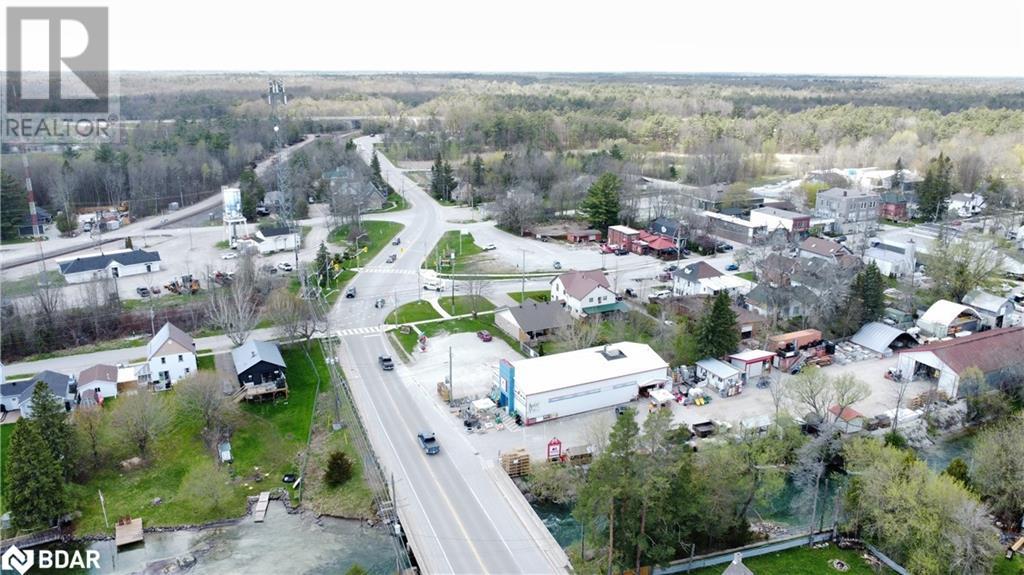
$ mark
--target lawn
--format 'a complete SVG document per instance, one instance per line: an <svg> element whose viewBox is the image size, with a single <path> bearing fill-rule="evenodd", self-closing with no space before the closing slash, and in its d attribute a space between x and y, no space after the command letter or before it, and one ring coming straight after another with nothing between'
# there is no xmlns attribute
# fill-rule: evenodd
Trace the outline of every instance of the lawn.
<svg viewBox="0 0 1024 575"><path fill-rule="evenodd" d="M471 263L473 257L483 252L480 246L476 245L471 234L463 234L458 230L449 230L443 235L425 259L423 267L429 269L436 269L440 272L457 273L466 271L467 266ZM452 253L456 254L454 260L449 259Z"/></svg>
<svg viewBox="0 0 1024 575"><path fill-rule="evenodd" d="M200 371L215 371L215 362L214 355L204 355L202 356L197 356L197 369Z"/></svg>
<svg viewBox="0 0 1024 575"><path fill-rule="evenodd" d="M495 305L484 297L479 295L467 295L465 296L456 296L453 298L449 296L440 297L439 304L446 312L453 316L465 315L470 313L488 311L495 309Z"/></svg>
<svg viewBox="0 0 1024 575"><path fill-rule="evenodd" d="M33 273L21 278L10 280L5 280L3 285L4 297L12 297L28 295L36 291L41 279L38 273ZM65 280L58 270L51 269L46 272L46 279L54 286L59 287L67 285Z"/></svg>
<svg viewBox="0 0 1024 575"><path fill-rule="evenodd" d="M819 575L825 573L839 573L829 565L831 560L836 559L842 560L849 565L849 570L844 573L848 575L873 575L874 571L860 557L861 552L854 550L841 550L833 546L823 549L816 549L801 547L777 553L747 558L743 559L744 564L757 575ZM728 564L723 564L692 571L693 575L720 575Z"/></svg>
<svg viewBox="0 0 1024 575"><path fill-rule="evenodd" d="M205 301L207 296L208 292L202 291L196 294L175 294L165 290L159 295L151 295L150 297L142 299L122 299L121 304L124 311L128 311L147 310L151 308L157 309L182 306Z"/></svg>
<svg viewBox="0 0 1024 575"><path fill-rule="evenodd" d="M417 327L429 338L445 334L464 333L475 333L482 330L487 330L495 337L505 340L516 352L520 350L519 344L495 326L493 314L485 314L475 319L471 318L461 318L423 324ZM418 336L415 331L408 334L403 334L398 331L393 332L405 352L411 353L416 345Z"/></svg>
<svg viewBox="0 0 1024 575"><path fill-rule="evenodd" d="M434 319L438 319L442 317L438 311L427 300L420 300L404 304L393 311L389 315L387 319L387 323L394 324L402 324Z"/></svg>
<svg viewBox="0 0 1024 575"><path fill-rule="evenodd" d="M992 575L1021 575L1024 571L1024 556L1017 554L1012 561L1005 560L1001 555L997 560L993 567Z"/></svg>
<svg viewBox="0 0 1024 575"><path fill-rule="evenodd" d="M393 191L389 193L384 205L384 209L376 210L370 213L386 213L404 210L408 208L408 204L403 196Z"/></svg>
<svg viewBox="0 0 1024 575"><path fill-rule="evenodd" d="M747 280L752 282L756 282L756 273L753 271L746 271L740 272L735 274L736 276Z"/></svg>
<svg viewBox="0 0 1024 575"><path fill-rule="evenodd" d="M82 354L131 348L138 347L145 347L150 337L139 337L137 338L120 339L104 341L77 347L32 355L18 360L24 362L28 362Z"/></svg>
<svg viewBox="0 0 1024 575"><path fill-rule="evenodd" d="M404 225L398 223L385 221L362 221L362 228L368 236L359 241L359 263L364 264L378 254L385 246L389 245L392 239L404 229ZM347 240L350 230L349 224L338 227L331 231L328 237L328 242L337 245L348 244ZM352 268L356 263L356 258L343 260L343 266Z"/></svg>
<svg viewBox="0 0 1024 575"><path fill-rule="evenodd" d="M524 292L518 291L512 292L508 292L507 295L519 303L523 303L524 299L531 299L535 301L542 302L550 301L550 290L538 290L536 291L528 291Z"/></svg>

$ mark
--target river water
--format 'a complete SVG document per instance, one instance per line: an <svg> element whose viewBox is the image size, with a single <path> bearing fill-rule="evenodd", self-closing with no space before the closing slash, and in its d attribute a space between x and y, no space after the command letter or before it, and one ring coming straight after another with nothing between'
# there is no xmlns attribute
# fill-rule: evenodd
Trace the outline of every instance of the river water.
<svg viewBox="0 0 1024 575"><path fill-rule="evenodd" d="M95 573L114 574L163 574L165 567L173 566L179 557L195 557L195 565L189 570L180 570L191 575L234 573L260 574L267 573L285 573L291 575L342 574L357 563L373 575L395 573L396 563L390 537L382 531L365 527L361 522L328 518L316 519L311 513L288 514L281 503L272 501L264 523L254 523L251 517L243 518L239 524L197 531L181 531L146 534L144 544L115 553L113 540L92 543L89 548L100 550L101 568ZM180 572L172 569L166 573Z"/></svg>

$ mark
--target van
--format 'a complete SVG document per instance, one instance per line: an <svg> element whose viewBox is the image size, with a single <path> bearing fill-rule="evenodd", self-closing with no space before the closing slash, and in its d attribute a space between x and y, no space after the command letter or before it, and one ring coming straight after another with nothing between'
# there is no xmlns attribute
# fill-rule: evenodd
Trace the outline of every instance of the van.
<svg viewBox="0 0 1024 575"><path fill-rule="evenodd" d="M423 285L424 290L441 292L443 290L443 286L440 281L434 280L427 280Z"/></svg>

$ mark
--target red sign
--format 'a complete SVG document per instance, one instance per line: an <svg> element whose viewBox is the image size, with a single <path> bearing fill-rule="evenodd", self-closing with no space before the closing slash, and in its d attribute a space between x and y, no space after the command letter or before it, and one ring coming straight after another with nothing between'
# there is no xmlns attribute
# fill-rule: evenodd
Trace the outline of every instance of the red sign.
<svg viewBox="0 0 1024 575"><path fill-rule="evenodd" d="M562 442L556 438L554 438L548 442L547 450L548 460L561 458L562 446Z"/></svg>

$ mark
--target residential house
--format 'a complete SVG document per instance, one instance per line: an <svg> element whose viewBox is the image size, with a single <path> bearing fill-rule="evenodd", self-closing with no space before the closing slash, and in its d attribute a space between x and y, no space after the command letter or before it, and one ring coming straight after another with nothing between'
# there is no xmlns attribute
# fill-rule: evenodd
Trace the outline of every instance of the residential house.
<svg viewBox="0 0 1024 575"><path fill-rule="evenodd" d="M521 305L505 309L495 314L495 322L496 326L511 337L523 343L530 343L547 339L559 329L572 323L573 319L565 310L560 302L555 301L543 302L537 302L533 300L528 300Z"/></svg>
<svg viewBox="0 0 1024 575"><path fill-rule="evenodd" d="M740 392L743 384L741 371L729 364L714 358L707 358L698 361L695 366L695 372L698 378L702 379L705 385L708 385L717 390L722 397L734 395Z"/></svg>
<svg viewBox="0 0 1024 575"><path fill-rule="evenodd" d="M829 261L836 261L841 258L847 256L852 256L852 252L842 244L829 239L812 236L802 240L799 246L799 256L802 258L814 258L823 259Z"/></svg>
<svg viewBox="0 0 1024 575"><path fill-rule="evenodd" d="M276 343L250 339L242 345L232 350L232 359L240 387L247 398L260 397L268 394L275 395L282 394L287 395L286 371L287 366Z"/></svg>
<svg viewBox="0 0 1024 575"><path fill-rule="evenodd" d="M911 349L900 351L897 365L902 376L914 380L935 380L938 388L950 397L962 396L961 378L967 369L976 368L983 373L988 384L997 386L1011 378L1019 378L1024 366L1024 325L1010 328L998 328L962 337L937 341Z"/></svg>
<svg viewBox="0 0 1024 575"><path fill-rule="evenodd" d="M675 297L666 304L671 308L672 312L686 317L694 321L698 320L704 312L705 308L711 301L711 296L704 295ZM758 314L731 302L730 307L737 317L737 324L741 339L751 339L757 337L763 328L765 318Z"/></svg>
<svg viewBox="0 0 1024 575"><path fill-rule="evenodd" d="M118 395L118 369L116 366L104 364L98 364L80 372L78 379L78 390L80 394L88 390L94 390L104 399L115 397Z"/></svg>
<svg viewBox="0 0 1024 575"><path fill-rule="evenodd" d="M753 283L737 276L722 273L713 267L705 261L701 260L679 268L673 274L673 294L681 296L708 295L716 294L721 291L734 295L748 293L753 287Z"/></svg>
<svg viewBox="0 0 1024 575"><path fill-rule="evenodd" d="M977 311L966 305L940 299L932 304L929 308L916 322L923 335L938 338L945 338L966 331L975 331L981 326L981 319Z"/></svg>
<svg viewBox="0 0 1024 575"><path fill-rule="evenodd" d="M354 170L345 166L340 166L334 170L324 173L323 178L328 184L328 189L332 197L354 206L358 206L363 211L377 210L382 209L387 199L387 192L379 188L371 182L358 177Z"/></svg>
<svg viewBox="0 0 1024 575"><path fill-rule="evenodd" d="M635 253L642 254L653 255L659 257L667 257L674 256L677 252L677 244L674 238L669 238L646 231L640 231L638 239L633 240L632 249Z"/></svg>
<svg viewBox="0 0 1024 575"><path fill-rule="evenodd" d="M1016 313L1013 300L1008 297L1000 296L978 289L974 289L963 297L962 303L971 307L978 313L982 325L988 328L995 328L1008 327L1019 323L1019 319Z"/></svg>
<svg viewBox="0 0 1024 575"><path fill-rule="evenodd" d="M161 259L159 253L139 249L131 250L125 249L99 254L60 259L56 260L61 274L68 283L82 283L96 280L107 277L117 278L137 275L159 271Z"/></svg>
<svg viewBox="0 0 1024 575"><path fill-rule="evenodd" d="M773 285L763 282L758 284L748 293L744 296L743 301L747 308L765 317L770 317L774 316L779 319L787 320L799 317L805 317L816 312L819 305L819 297L810 289L803 285Z"/></svg>
<svg viewBox="0 0 1024 575"><path fill-rule="evenodd" d="M835 220L834 228L837 233L848 234L864 233L870 235L877 231L881 200L878 193L859 189L837 188L832 188L819 192L816 197L815 212L818 217L829 218Z"/></svg>
<svg viewBox="0 0 1024 575"><path fill-rule="evenodd" d="M981 194L969 193L957 193L950 197L948 205L948 211L955 213L958 217L965 218L970 217L979 213L984 209L986 202L985 198Z"/></svg>
<svg viewBox="0 0 1024 575"><path fill-rule="evenodd" d="M147 348L147 362L139 368L138 379L140 383L148 383L158 390L170 389L172 384L185 377L198 371L193 337L168 321L149 342Z"/></svg>
<svg viewBox="0 0 1024 575"><path fill-rule="evenodd" d="M47 387L52 395L63 405L65 410L70 411L73 407L77 391L76 380L71 376L49 370L45 370L26 380L14 382L7 382L0 385L0 412L19 410L22 417L30 417L32 412L32 395L37 383L41 383Z"/></svg>
<svg viewBox="0 0 1024 575"><path fill-rule="evenodd" d="M724 185L713 185L695 189L685 187L681 193L683 206L698 212L704 211L717 212L723 212L726 190ZM763 197L751 194L742 199L742 204L734 207L738 213L745 213L752 209L762 207L765 201Z"/></svg>
<svg viewBox="0 0 1024 575"><path fill-rule="evenodd" d="M888 220L900 222L908 220L911 216L909 195L904 193L893 191L889 191L880 193L880 200L881 204L880 213L881 217Z"/></svg>
<svg viewBox="0 0 1024 575"><path fill-rule="evenodd" d="M875 241L864 253L863 259L866 264L874 263L883 275L891 277L902 277L909 274L913 274L916 268L916 247L914 241L904 242L898 242L893 240Z"/></svg>
<svg viewBox="0 0 1024 575"><path fill-rule="evenodd" d="M809 231L811 216L804 214L774 207L763 207L750 211L750 222L764 227L768 235L778 230L783 230L791 237L804 235Z"/></svg>
<svg viewBox="0 0 1024 575"><path fill-rule="evenodd" d="M923 181L922 177L912 170L906 169L901 169L898 186L893 186L896 171L892 169L881 169L867 168L858 171L855 178L857 186L863 189L877 192L892 191L907 193L915 193L918 184Z"/></svg>
<svg viewBox="0 0 1024 575"><path fill-rule="evenodd" d="M753 222L736 216L707 211L702 214L707 218L708 226L711 233L716 236L749 245L762 241L766 236L766 227L762 224Z"/></svg>
<svg viewBox="0 0 1024 575"><path fill-rule="evenodd" d="M300 242L300 238L299 233L291 231L290 227L282 222L278 222L261 226L253 238L260 255L266 255L283 251L293 251Z"/></svg>
<svg viewBox="0 0 1024 575"><path fill-rule="evenodd" d="M617 311L621 311L626 308L610 288L609 281L602 270L591 270L589 271L573 271L562 274L551 281L550 296L551 301L560 301L573 317L578 318Z"/></svg>

